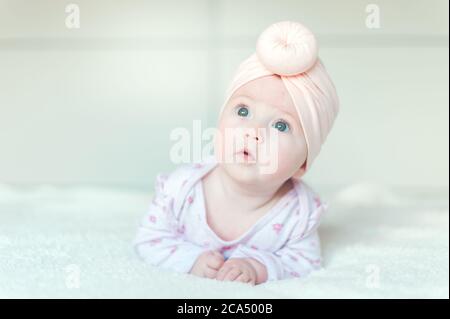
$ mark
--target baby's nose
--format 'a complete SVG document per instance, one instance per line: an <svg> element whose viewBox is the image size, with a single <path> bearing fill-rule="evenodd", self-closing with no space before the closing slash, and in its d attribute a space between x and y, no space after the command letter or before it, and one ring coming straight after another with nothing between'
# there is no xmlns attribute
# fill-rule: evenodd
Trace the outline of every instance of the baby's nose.
<svg viewBox="0 0 450 319"><path fill-rule="evenodd" d="M261 143L262 141L262 135L256 130L255 132L251 132L247 131L245 134L246 139L253 139L257 142L255 143Z"/></svg>

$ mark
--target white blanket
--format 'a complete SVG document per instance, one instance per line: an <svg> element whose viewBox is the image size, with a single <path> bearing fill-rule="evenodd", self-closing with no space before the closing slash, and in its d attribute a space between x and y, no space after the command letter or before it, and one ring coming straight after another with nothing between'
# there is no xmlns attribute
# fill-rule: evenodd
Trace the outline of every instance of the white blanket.
<svg viewBox="0 0 450 319"><path fill-rule="evenodd" d="M324 269L313 273L308 278L277 281L253 287L238 283L222 282L169 272L146 265L135 257L131 244L138 221L145 211L151 198L151 193L137 190L87 187L70 187L58 188L47 186L25 188L0 184L0 298L24 297L29 298L59 297L65 298L277 298L449 298L449 231L448 190L425 192L414 190L405 193L395 192L375 185L355 185L323 197L331 206L320 229L323 247Z"/></svg>

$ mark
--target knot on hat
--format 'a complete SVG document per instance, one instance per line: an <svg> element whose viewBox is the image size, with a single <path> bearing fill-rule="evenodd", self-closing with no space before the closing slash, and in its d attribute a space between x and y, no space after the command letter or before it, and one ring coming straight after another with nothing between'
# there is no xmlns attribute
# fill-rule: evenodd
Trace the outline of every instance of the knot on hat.
<svg viewBox="0 0 450 319"><path fill-rule="evenodd" d="M318 47L316 39L313 33L303 25L297 22L285 21L273 24L262 33L257 40L256 53L260 62L271 72L283 76L290 76L299 74L305 72L309 69L316 63L318 55Z"/></svg>

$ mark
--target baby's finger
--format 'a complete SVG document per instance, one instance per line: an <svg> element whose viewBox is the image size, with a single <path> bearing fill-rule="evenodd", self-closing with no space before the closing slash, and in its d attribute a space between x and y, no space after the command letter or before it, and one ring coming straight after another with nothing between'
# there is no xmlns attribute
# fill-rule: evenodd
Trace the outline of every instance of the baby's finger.
<svg viewBox="0 0 450 319"><path fill-rule="evenodd" d="M241 270L237 268L232 268L227 274L224 279L225 280L233 281L234 280L241 274L242 274L242 272Z"/></svg>
<svg viewBox="0 0 450 319"><path fill-rule="evenodd" d="M217 270L215 269L209 268L211 267L206 267L205 271L204 272L205 277L208 278L212 279L216 278L217 274Z"/></svg>
<svg viewBox="0 0 450 319"><path fill-rule="evenodd" d="M241 273L234 281L238 281L241 282L246 283L250 281L250 278L245 273Z"/></svg>
<svg viewBox="0 0 450 319"><path fill-rule="evenodd" d="M219 270L216 277L217 280L224 280L225 277L229 271L233 269L234 268L226 265L223 265Z"/></svg>
<svg viewBox="0 0 450 319"><path fill-rule="evenodd" d="M219 269L223 264L223 258L220 257L216 255L211 255L210 259L209 257L206 263L209 267L216 269Z"/></svg>
<svg viewBox="0 0 450 319"><path fill-rule="evenodd" d="M253 284L254 286L256 282L256 276L251 272L247 270L242 273L246 275L248 280L246 281Z"/></svg>
<svg viewBox="0 0 450 319"><path fill-rule="evenodd" d="M219 251L216 250L212 251L212 253L213 255L218 257L220 259L224 260L224 257Z"/></svg>

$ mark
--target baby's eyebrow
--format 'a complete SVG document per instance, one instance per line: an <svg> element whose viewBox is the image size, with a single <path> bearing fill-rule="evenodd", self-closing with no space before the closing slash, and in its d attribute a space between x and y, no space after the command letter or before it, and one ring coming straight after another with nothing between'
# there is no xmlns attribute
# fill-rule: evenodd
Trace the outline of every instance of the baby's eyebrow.
<svg viewBox="0 0 450 319"><path fill-rule="evenodd" d="M297 119L296 114L294 114L290 111L285 108L281 107L282 106L273 105L271 105L282 113L288 116L295 122L297 122Z"/></svg>
<svg viewBox="0 0 450 319"><path fill-rule="evenodd" d="M274 107L278 109L281 112L288 115L293 118L295 118L294 114L287 110L285 110L280 107L274 105Z"/></svg>
<svg viewBox="0 0 450 319"><path fill-rule="evenodd" d="M254 100L253 98L247 95L240 94L236 96L235 95L234 99L243 98L249 99L250 100Z"/></svg>

